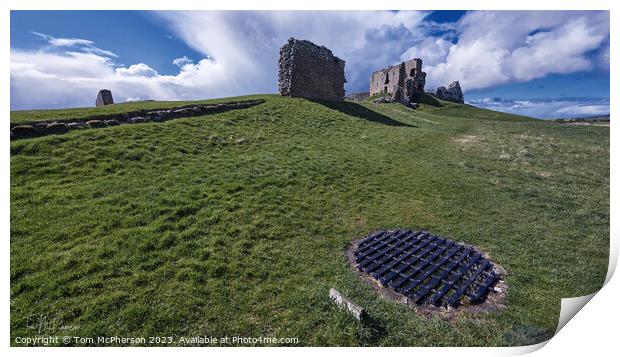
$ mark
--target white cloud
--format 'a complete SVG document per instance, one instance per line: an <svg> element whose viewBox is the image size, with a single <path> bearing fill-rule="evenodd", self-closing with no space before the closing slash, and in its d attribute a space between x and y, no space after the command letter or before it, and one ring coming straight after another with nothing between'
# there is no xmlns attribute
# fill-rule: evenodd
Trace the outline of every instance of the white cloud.
<svg viewBox="0 0 620 357"><path fill-rule="evenodd" d="M91 53L108 57L118 57L114 52L102 49L96 46L94 42L90 40L77 38L58 38L45 34L33 31L31 33L46 40L50 46L55 47L77 47L82 51L87 53Z"/></svg>
<svg viewBox="0 0 620 357"><path fill-rule="evenodd" d="M430 37L424 39L419 43L406 50L400 57L400 61L407 61L416 58L421 58L423 61L423 66L436 66L444 61L451 50L455 47L451 42L441 38L436 38Z"/></svg>
<svg viewBox="0 0 620 357"><path fill-rule="evenodd" d="M135 64L127 67L116 68L108 58L90 53L69 52L65 53L54 53L38 51L24 51L12 48L11 53L11 109L44 108L56 108L82 106L93 106L97 91L103 88L111 89L114 97L117 101L125 99L148 98L164 100L172 100L193 99L224 96L232 96L238 94L234 89L219 85L227 82L226 72L220 70L221 65L210 60L204 59L194 64L187 64L175 75L162 75L144 63Z"/></svg>
<svg viewBox="0 0 620 357"><path fill-rule="evenodd" d="M542 77L553 73L562 74L591 70L594 65L587 55L591 51L595 50L604 45L609 35L609 13L592 11L587 12L567 11L478 11L467 13L457 24L458 42L446 51L445 46L438 46L429 39L407 51L414 53L418 51L433 59L426 68L428 89L459 79L464 90L485 88L513 81L526 81Z"/></svg>
<svg viewBox="0 0 620 357"><path fill-rule="evenodd" d="M180 68L182 68L186 65L191 64L193 64L193 60L187 57L188 56L182 56L184 57L175 58L172 62L172 63Z"/></svg>
<svg viewBox="0 0 620 357"><path fill-rule="evenodd" d="M68 47L80 45L94 45L94 42L85 39L73 38L57 38L38 32L32 31L31 33L40 37L47 40L50 45L60 47Z"/></svg>
<svg viewBox="0 0 620 357"><path fill-rule="evenodd" d="M87 53L90 53L107 57L113 57L115 58L119 56L114 53L114 52L106 50L93 46L85 46L87 47L82 47L81 50Z"/></svg>
<svg viewBox="0 0 620 357"><path fill-rule="evenodd" d="M605 47L604 45L598 55L598 62L599 68L606 72L610 72L610 50L609 43L608 41Z"/></svg>
<svg viewBox="0 0 620 357"><path fill-rule="evenodd" d="M547 119L552 118L562 118L585 117L597 115L610 114L610 109L609 100L602 98L589 98L586 97L582 98L533 99L507 100L484 98L477 100L468 101L469 104L489 109Z"/></svg>
<svg viewBox="0 0 620 357"><path fill-rule="evenodd" d="M11 51L11 86L19 86L22 84L16 79L28 77L38 77L59 79L68 78L100 77L114 72L108 59L94 54L75 52L68 52L61 54L39 51L32 52L13 49Z"/></svg>
<svg viewBox="0 0 620 357"><path fill-rule="evenodd" d="M132 65L127 68L121 67L115 70L118 75L125 76L147 77L151 77L158 76L158 72L147 65L142 63Z"/></svg>
<svg viewBox="0 0 620 357"><path fill-rule="evenodd" d="M579 103L579 104L570 105L565 107L560 108L554 111L554 115L555 114L561 117L577 117L599 115L603 114L607 114L610 112L609 105L583 104Z"/></svg>

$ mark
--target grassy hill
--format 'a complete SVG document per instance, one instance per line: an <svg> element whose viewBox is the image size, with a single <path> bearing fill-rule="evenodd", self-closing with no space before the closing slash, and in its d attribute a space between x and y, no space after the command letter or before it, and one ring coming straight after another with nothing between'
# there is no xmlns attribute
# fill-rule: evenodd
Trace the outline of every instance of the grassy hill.
<svg viewBox="0 0 620 357"><path fill-rule="evenodd" d="M35 327L41 335L101 336L194 336L297 337L300 345L497 346L536 343L551 336L557 325L561 297L587 295L600 287L606 274L609 243L609 128L551 123L449 103L423 103L416 112L401 105L364 102L331 103L264 95L265 103L248 109L163 122L71 131L67 133L11 142L11 337L32 335ZM356 276L347 263L345 251L351 241L378 228L423 228L480 247L508 271L508 304L502 312L462 317L453 325L438 319L426 320L404 306L379 298L372 288ZM175 104L144 102L102 108L11 113L11 121L23 123L44 118L80 117L96 111L118 111ZM362 325L329 302L328 291L332 286L366 308L371 319Z"/></svg>

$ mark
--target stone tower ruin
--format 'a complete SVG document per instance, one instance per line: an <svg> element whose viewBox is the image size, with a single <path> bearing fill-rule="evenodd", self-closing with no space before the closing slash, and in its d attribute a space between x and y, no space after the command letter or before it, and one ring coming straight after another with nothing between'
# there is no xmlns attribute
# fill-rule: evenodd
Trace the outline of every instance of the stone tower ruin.
<svg viewBox="0 0 620 357"><path fill-rule="evenodd" d="M99 91L96 99L96 103L95 103L97 107L103 106L111 104L115 104L114 103L111 91L107 89L103 89Z"/></svg>
<svg viewBox="0 0 620 357"><path fill-rule="evenodd" d="M286 44L280 49L279 68L279 89L280 95L285 96L336 101L343 100L345 94L344 85L346 81L344 73L345 61L333 55L332 51L323 46L319 46L309 41L290 38Z"/></svg>
<svg viewBox="0 0 620 357"><path fill-rule="evenodd" d="M391 95L394 101L401 102L406 104L413 101L415 94L424 92L426 73L422 71L422 60L417 58L401 63L397 65L388 67L372 73L370 83L370 96L382 93Z"/></svg>

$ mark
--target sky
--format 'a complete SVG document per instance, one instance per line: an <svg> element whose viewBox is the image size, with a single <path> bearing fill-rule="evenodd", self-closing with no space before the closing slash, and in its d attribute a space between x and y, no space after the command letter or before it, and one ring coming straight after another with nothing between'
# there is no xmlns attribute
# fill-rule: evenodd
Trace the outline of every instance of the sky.
<svg viewBox="0 0 620 357"><path fill-rule="evenodd" d="M290 37L306 39L327 47L345 61L346 93L368 91L370 74L374 71L415 57L423 59L423 70L427 72L426 90L431 91L458 79L469 104L492 109L543 118L590 116L609 113L609 11L250 11L12 11L10 28L11 48L11 110L93 106L98 89L111 89L116 102L151 99L160 100L192 100L260 93L276 93L279 49Z"/></svg>

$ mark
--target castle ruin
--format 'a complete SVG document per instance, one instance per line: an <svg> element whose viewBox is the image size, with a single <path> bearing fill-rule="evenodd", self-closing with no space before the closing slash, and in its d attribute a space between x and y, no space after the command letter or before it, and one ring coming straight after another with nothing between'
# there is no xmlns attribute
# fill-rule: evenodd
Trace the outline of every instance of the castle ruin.
<svg viewBox="0 0 620 357"><path fill-rule="evenodd" d="M290 38L286 44L280 49L279 68L279 89L280 95L285 96L336 101L343 101L345 93L344 85L346 81L344 73L345 61L333 55L332 51L323 46L319 46L309 41Z"/></svg>
<svg viewBox="0 0 620 357"><path fill-rule="evenodd" d="M416 57L415 59L398 64L372 73L370 83L370 96L383 93L388 94L392 97L392 101L399 102L407 104L413 101L415 95L424 92L426 73L422 71L422 60Z"/></svg>

